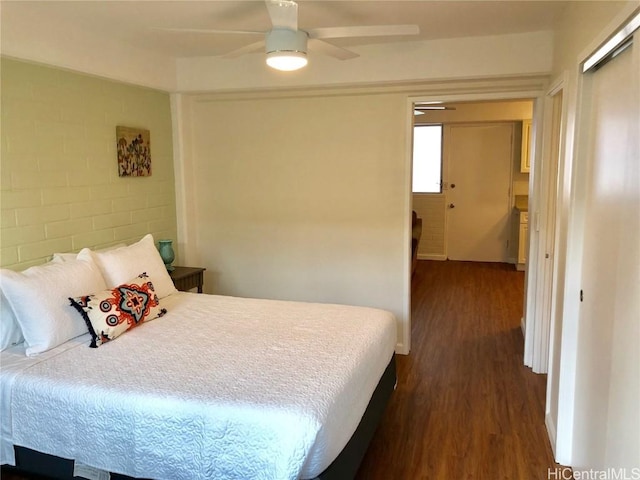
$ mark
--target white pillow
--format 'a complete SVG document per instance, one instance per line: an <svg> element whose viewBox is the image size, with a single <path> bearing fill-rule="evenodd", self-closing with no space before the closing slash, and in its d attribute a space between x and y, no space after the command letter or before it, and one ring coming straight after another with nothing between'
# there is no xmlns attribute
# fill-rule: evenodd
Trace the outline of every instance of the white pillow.
<svg viewBox="0 0 640 480"><path fill-rule="evenodd" d="M78 253L78 259L92 257L99 267L106 282L108 288L113 288L128 281L143 272L153 279L154 289L159 298L163 298L177 291L155 245L152 234L148 234L139 241L131 245L103 252L93 252L86 249Z"/></svg>
<svg viewBox="0 0 640 480"><path fill-rule="evenodd" d="M52 258L52 262L61 263L59 262L64 262L76 259L78 254L69 252L70 253L54 253ZM126 243L121 243L102 249L96 250L96 252L102 252L107 251L126 246Z"/></svg>
<svg viewBox="0 0 640 480"><path fill-rule="evenodd" d="M98 292L106 288L105 282L96 264L91 261L79 259L62 263L50 263L45 265L32 267L22 272L16 272L4 269L0 270L0 278L2 290L15 314L25 339L27 355L35 355L55 347L86 332L86 325L69 304L68 297L75 297L92 292Z"/></svg>
<svg viewBox="0 0 640 480"><path fill-rule="evenodd" d="M23 342L24 338L22 332L15 316L3 293L0 290L0 351Z"/></svg>
<svg viewBox="0 0 640 480"><path fill-rule="evenodd" d="M14 313L0 287L0 351L4 351L6 349L24 342L24 337Z"/></svg>

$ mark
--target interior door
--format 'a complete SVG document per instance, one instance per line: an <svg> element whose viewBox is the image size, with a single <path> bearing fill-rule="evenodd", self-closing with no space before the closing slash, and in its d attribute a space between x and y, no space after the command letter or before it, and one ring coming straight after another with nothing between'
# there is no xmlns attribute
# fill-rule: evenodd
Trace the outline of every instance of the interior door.
<svg viewBox="0 0 640 480"><path fill-rule="evenodd" d="M585 113L588 124L585 156L581 160L587 168L586 181L581 281L579 321L576 367L576 390L574 430L574 465L603 467L614 465L618 467L637 466L640 452L640 416L636 415L640 401L640 356L638 346L640 331L640 171L639 163L640 147L640 33L636 33L633 44L596 70L584 75L586 104Z"/></svg>
<svg viewBox="0 0 640 480"><path fill-rule="evenodd" d="M554 331L550 337L554 343L550 346L552 353L550 358L554 359L551 363L551 371L548 376L547 391L546 413L554 426L557 425L559 380L559 363L558 358L560 346L563 319L561 314L554 313L553 305L555 292L564 287L555 282L556 275L555 268L555 244L557 203L559 190L558 185L558 170L560 150L560 143L563 96L563 91L561 90L552 97L551 132L551 146L548 167L550 169L547 196L547 218L545 246L545 261L543 273L544 279L542 284L544 291L542 311L547 318ZM552 450L556 452L555 435L552 440Z"/></svg>
<svg viewBox="0 0 640 480"><path fill-rule="evenodd" d="M450 125L445 128L443 149L447 165L446 195L447 225L447 257L452 260L495 262L508 262L508 243L510 236L510 187L513 147L512 142L514 125L510 123L494 124Z"/></svg>

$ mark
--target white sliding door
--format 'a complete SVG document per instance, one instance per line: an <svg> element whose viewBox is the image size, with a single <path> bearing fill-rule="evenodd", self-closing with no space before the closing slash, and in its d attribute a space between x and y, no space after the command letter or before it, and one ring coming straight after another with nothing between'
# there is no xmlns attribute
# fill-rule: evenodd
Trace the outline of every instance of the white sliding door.
<svg viewBox="0 0 640 480"><path fill-rule="evenodd" d="M623 468L640 467L640 351L640 219L640 34L636 33L636 42L624 49L618 48L616 55L597 69L584 74L584 112L582 161L585 169L583 250L580 289L578 324L573 431L573 463L575 468Z"/></svg>

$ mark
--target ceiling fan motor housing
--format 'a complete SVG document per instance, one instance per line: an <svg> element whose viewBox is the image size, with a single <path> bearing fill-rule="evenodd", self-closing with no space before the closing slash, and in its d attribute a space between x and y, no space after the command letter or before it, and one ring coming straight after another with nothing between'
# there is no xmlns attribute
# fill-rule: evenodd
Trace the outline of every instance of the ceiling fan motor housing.
<svg viewBox="0 0 640 480"><path fill-rule="evenodd" d="M296 31L284 28L274 28L266 34L265 42L266 46L266 53L285 52L297 52L305 54L307 53L307 44L308 36L306 32L300 30Z"/></svg>

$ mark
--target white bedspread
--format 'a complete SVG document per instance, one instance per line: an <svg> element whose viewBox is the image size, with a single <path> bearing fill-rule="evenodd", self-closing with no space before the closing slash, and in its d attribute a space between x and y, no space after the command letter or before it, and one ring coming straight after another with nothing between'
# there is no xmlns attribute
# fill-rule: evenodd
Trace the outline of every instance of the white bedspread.
<svg viewBox="0 0 640 480"><path fill-rule="evenodd" d="M166 316L143 325L96 349L77 344L27 368L13 378L11 398L12 438L19 445L127 475L166 479L290 479L315 477L331 463L354 432L395 347L396 325L393 315L377 309L177 293L160 302L170 311Z"/></svg>

